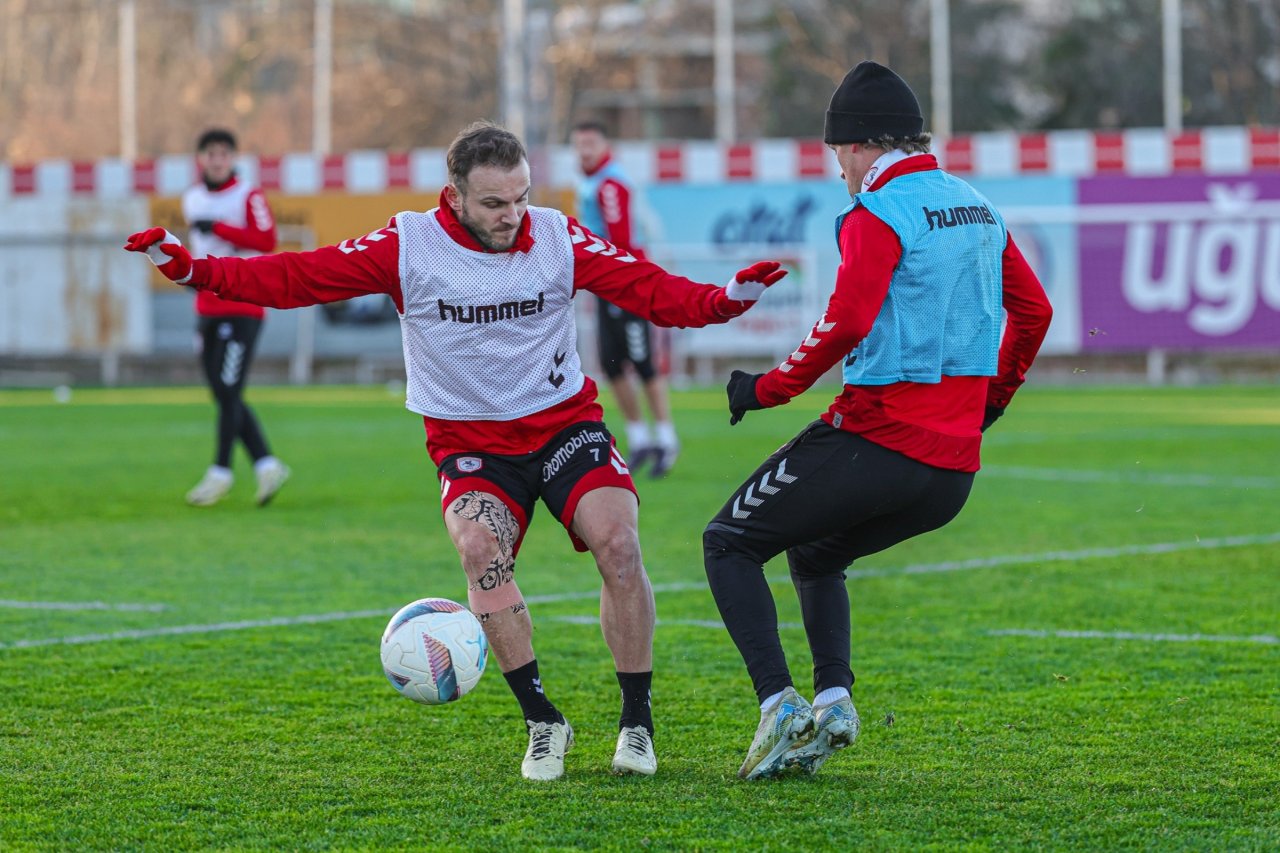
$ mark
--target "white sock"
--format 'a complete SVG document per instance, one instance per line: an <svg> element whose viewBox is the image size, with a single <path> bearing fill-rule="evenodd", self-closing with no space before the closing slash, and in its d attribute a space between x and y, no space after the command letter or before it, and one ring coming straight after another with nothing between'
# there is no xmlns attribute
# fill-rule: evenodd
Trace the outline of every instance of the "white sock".
<svg viewBox="0 0 1280 853"><path fill-rule="evenodd" d="M850 697L850 693L846 688L840 687L833 687L825 689L815 696L813 701L813 705L824 705L833 703L843 698Z"/></svg>
<svg viewBox="0 0 1280 853"><path fill-rule="evenodd" d="M658 445L666 450L674 450L678 448L679 444L673 422L668 421L662 421L655 424Z"/></svg>
<svg viewBox="0 0 1280 853"><path fill-rule="evenodd" d="M272 455L267 455L255 461L254 466L255 473L260 474L265 470L277 467L281 465L280 461Z"/></svg>
<svg viewBox="0 0 1280 853"><path fill-rule="evenodd" d="M640 450L652 446L652 438L648 423L643 421L629 422L626 425L627 447L628 453L633 455Z"/></svg>
<svg viewBox="0 0 1280 853"><path fill-rule="evenodd" d="M233 479L233 473L231 468L217 465L212 465L207 470L206 477L229 482Z"/></svg>
<svg viewBox="0 0 1280 853"><path fill-rule="evenodd" d="M763 700L760 705L762 714L776 704L782 698L784 691L779 691Z"/></svg>

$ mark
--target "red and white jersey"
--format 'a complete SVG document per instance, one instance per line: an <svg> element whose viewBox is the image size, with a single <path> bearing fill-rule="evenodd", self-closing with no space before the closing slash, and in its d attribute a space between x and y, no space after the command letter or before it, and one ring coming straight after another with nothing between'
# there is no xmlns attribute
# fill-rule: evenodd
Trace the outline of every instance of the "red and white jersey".
<svg viewBox="0 0 1280 853"><path fill-rule="evenodd" d="M261 190L233 179L213 191L202 182L192 186L183 193L182 200L183 217L189 226L199 220L208 220L228 226L232 229L249 230L272 235L270 242L274 242L274 220L269 206ZM270 250L254 246L223 229L205 233L192 228L189 235L189 246L193 257L226 256L252 257Z"/></svg>
<svg viewBox="0 0 1280 853"><path fill-rule="evenodd" d="M202 182L187 188L182 197L183 216L188 226L205 219L216 224L208 233L189 227L188 244L193 257L252 257L274 250L276 242L275 222L263 191L233 178L215 190ZM264 313L259 306L217 298L213 293L199 292L197 296L197 313L203 316L218 316L229 315L262 317Z"/></svg>
<svg viewBox="0 0 1280 853"><path fill-rule="evenodd" d="M371 234L308 252L286 252L252 258L216 257L194 260L190 285L202 292L270 307L293 308L374 293L388 294L406 320L404 352L411 383L420 386L409 393L410 409L460 411L484 404L491 415L423 415L429 450L437 465L450 454L479 451L513 455L533 452L573 422L603 419L594 381L582 377L574 346L574 313L561 301L586 290L662 326L694 327L731 320L754 304L729 299L723 287L693 282L619 249L558 212L530 207L511 250L488 253L446 205L424 214L402 214ZM514 316L547 320L545 349L521 330ZM423 218L433 218L442 231L429 232ZM537 386L553 387L558 375L566 377L553 393ZM531 287L514 279L522 275L532 275ZM399 229L408 222L411 236L404 238ZM458 244L456 251L439 242L446 239ZM517 353L532 361L518 364ZM520 388L532 397L520 400Z"/></svg>
<svg viewBox="0 0 1280 853"><path fill-rule="evenodd" d="M458 420L515 420L563 402L582 390L584 379L576 347L576 332L573 316L574 264L565 215L550 208L528 207L532 231L542 236L525 252L479 252L458 243L442 227L434 212L402 212L395 217L399 240L399 260L403 306L401 321L407 380L407 408L424 416Z"/></svg>

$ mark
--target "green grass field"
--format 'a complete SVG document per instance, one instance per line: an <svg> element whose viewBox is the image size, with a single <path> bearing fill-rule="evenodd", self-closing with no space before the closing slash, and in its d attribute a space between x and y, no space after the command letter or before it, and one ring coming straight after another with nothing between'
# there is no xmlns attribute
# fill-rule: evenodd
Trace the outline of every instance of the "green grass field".
<svg viewBox="0 0 1280 853"><path fill-rule="evenodd" d="M541 510L517 564L549 695L572 720L579 738L563 782L537 787L518 776L525 739L517 707L495 667L462 702L430 709L401 699L381 675L377 643L390 612L419 596L465 597L465 586L438 513L438 491L417 420L384 388L251 389L250 396L295 477L269 509L252 505L252 475L242 457L232 498L207 511L182 504L211 452L212 409L202 389L84 390L60 406L48 391L0 391L0 849L368 848L523 850L584 847L623 849L1280 849L1280 394L1273 388L1044 390L1029 385L986 439L985 464L967 508L949 527L865 560L850 571L861 738L813 778L744 784L734 776L759 716L743 667L719 621L701 569L701 527L756 464L827 405L820 390L780 410L753 413L731 430L719 390L675 395L685 454L671 479L641 482L641 540L659 604L654 700L660 767L657 778L616 778L607 773L617 728L616 682L595 618L599 575ZM807 652L783 561L768 565L797 685L808 686Z"/></svg>

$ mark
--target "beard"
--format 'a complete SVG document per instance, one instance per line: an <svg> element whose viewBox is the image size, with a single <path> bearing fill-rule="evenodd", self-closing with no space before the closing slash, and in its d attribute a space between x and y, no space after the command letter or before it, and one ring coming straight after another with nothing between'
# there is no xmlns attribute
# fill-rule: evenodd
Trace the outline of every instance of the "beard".
<svg viewBox="0 0 1280 853"><path fill-rule="evenodd" d="M458 219L485 249L496 252L506 251L512 248L515 242L519 227L513 227L508 230L498 230L486 229L476 220L470 217L463 204L462 210L456 211Z"/></svg>

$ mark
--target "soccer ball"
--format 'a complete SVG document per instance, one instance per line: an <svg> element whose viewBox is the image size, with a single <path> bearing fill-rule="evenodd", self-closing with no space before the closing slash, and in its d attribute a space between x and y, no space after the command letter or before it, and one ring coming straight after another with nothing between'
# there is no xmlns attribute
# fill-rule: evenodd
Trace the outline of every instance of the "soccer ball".
<svg viewBox="0 0 1280 853"><path fill-rule="evenodd" d="M392 617L382 637L381 656L384 672L394 687L405 697L420 703L434 705L457 700L475 687L484 671L488 655L488 642L479 621L467 608L451 600L439 598L425 598L405 606Z"/></svg>

